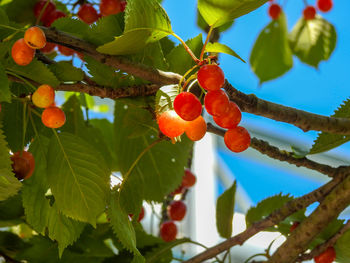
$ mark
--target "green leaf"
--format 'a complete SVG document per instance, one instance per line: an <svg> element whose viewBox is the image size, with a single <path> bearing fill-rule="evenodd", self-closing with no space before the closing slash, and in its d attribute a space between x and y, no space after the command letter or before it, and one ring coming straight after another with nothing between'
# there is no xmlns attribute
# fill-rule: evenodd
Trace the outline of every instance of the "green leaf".
<svg viewBox="0 0 350 263"><path fill-rule="evenodd" d="M0 102L11 102L11 94L10 90L9 81L6 73L1 63L0 65Z"/></svg>
<svg viewBox="0 0 350 263"><path fill-rule="evenodd" d="M216 224L218 232L222 238L230 238L232 234L232 223L234 211L235 201L236 185L236 181L235 181L232 186L225 191L217 200L216 211Z"/></svg>
<svg viewBox="0 0 350 263"><path fill-rule="evenodd" d="M277 20L272 20L261 32L253 47L250 57L251 68L258 77L261 83L278 77L282 75L292 68L293 64L293 60L292 53L289 46L286 18L283 12L282 12Z"/></svg>
<svg viewBox="0 0 350 263"><path fill-rule="evenodd" d="M70 62L65 61L61 61L50 65L49 68L56 76L61 82L71 81L75 81L74 82L83 80L84 74L82 70L73 66Z"/></svg>
<svg viewBox="0 0 350 263"><path fill-rule="evenodd" d="M51 27L55 27L57 29L61 31L66 32L79 38L84 38L84 37L89 29L89 25L81 21L82 20L67 17L63 17L56 20L52 23Z"/></svg>
<svg viewBox="0 0 350 263"><path fill-rule="evenodd" d="M6 13L10 19L12 21L17 22L23 24L34 24L35 20L34 13L32 12L28 12L28 10L33 10L34 6L37 1L35 0L15 0L8 2L10 3L4 6Z"/></svg>
<svg viewBox="0 0 350 263"><path fill-rule="evenodd" d="M162 141L151 148L143 155L129 175L123 182L120 200L122 208L128 213L136 214L140 211L142 200L151 200L161 202L165 196L174 190L181 182L184 167L186 164L192 143L184 137L181 143L172 144L170 141ZM158 137L158 132L152 130L140 137L129 139L129 134L133 133L133 127L124 127L124 117L134 111L136 115L137 113L144 110L134 107L129 107L119 102L116 102L114 127L116 143L115 147L118 158L118 164L121 172L124 176L128 172L131 166L138 157L148 146L156 141Z"/></svg>
<svg viewBox="0 0 350 263"><path fill-rule="evenodd" d="M17 179L12 172L12 170L9 150L7 146L7 141L6 143L5 137L2 130L2 124L0 124L0 201L5 200L10 197L14 195L18 192L22 185Z"/></svg>
<svg viewBox="0 0 350 263"><path fill-rule="evenodd" d="M47 234L52 240L56 240L58 242L59 254L62 255L63 251L67 246L72 244L80 235L85 225L63 215L61 211L58 210L56 203L50 204L55 201L53 197L46 194L49 188L47 180L47 155L49 143L49 139L41 136L35 138L34 142L30 145L30 151L33 155L36 163L35 171L31 178L25 181L23 189L23 205L25 209L26 219L28 223L32 226L35 231L44 235Z"/></svg>
<svg viewBox="0 0 350 263"><path fill-rule="evenodd" d="M58 86L60 82L59 81L53 73L41 62L34 58L32 62L26 66L22 66L18 65L11 59L6 67L6 70L9 70L19 75L35 81L42 84L48 84L54 87Z"/></svg>
<svg viewBox="0 0 350 263"><path fill-rule="evenodd" d="M318 15L317 15L315 19L310 20L306 20L303 18L300 19L293 28L289 35L290 45L293 52L301 61L307 64L317 68L319 64L322 60L328 60L332 53L336 45L337 36L334 26L324 19Z"/></svg>
<svg viewBox="0 0 350 263"><path fill-rule="evenodd" d="M124 122L124 126L125 128L133 130L134 131L130 134L129 134L128 138L136 138L140 136L142 136L148 133L152 129L157 131L156 127L155 129L155 124L152 118L152 115L147 111L131 111L127 113L126 114L123 121Z"/></svg>
<svg viewBox="0 0 350 263"><path fill-rule="evenodd" d="M137 62L141 62L142 64L146 65L162 70L168 70L168 66L162 50L162 48L159 42L159 41L153 43L149 43L142 51L137 54L136 53L133 57L133 61Z"/></svg>
<svg viewBox="0 0 350 263"><path fill-rule="evenodd" d="M198 0L198 9L200 13L209 26L218 27L227 23L256 9L268 1L269 0Z"/></svg>
<svg viewBox="0 0 350 263"><path fill-rule="evenodd" d="M95 226L97 216L104 211L109 191L109 171L104 161L98 152L86 142L79 137L68 133L61 133L57 136L53 136L50 142L48 154L48 163L47 176L50 187L55 199L58 209L68 216L79 221L88 222Z"/></svg>
<svg viewBox="0 0 350 263"><path fill-rule="evenodd" d="M178 46L173 49L172 50L166 57L167 62L168 60L169 66L169 70L176 73L183 74L188 70L195 65L195 63L191 57L187 52L182 44L179 44ZM186 43L196 56L199 57L203 45L202 40L202 34L199 34L198 36L192 39L186 41Z"/></svg>
<svg viewBox="0 0 350 263"><path fill-rule="evenodd" d="M123 211L121 207L119 202L120 196L119 192L113 190L111 197L109 206L107 211L113 230L117 236L117 237L126 249L134 254L135 257L141 261L139 262L145 262L142 256L136 247L136 237L134 229L132 224L129 219L128 214Z"/></svg>
<svg viewBox="0 0 350 263"><path fill-rule="evenodd" d="M245 63L245 61L234 51L229 47L223 44L217 42L213 43L211 43L209 42L206 47L205 50L206 52L223 53L228 54L237 58L240 60Z"/></svg>
<svg viewBox="0 0 350 263"><path fill-rule="evenodd" d="M350 238L350 230L348 230L338 239L334 247L335 247L336 253L336 262L341 263L346 263L350 261L350 252L349 248Z"/></svg>
<svg viewBox="0 0 350 263"><path fill-rule="evenodd" d="M0 201L0 221L4 221L20 219L24 214L24 210L22 204L22 200L21 195L18 194L9 198L4 201Z"/></svg>
<svg viewBox="0 0 350 263"><path fill-rule="evenodd" d="M10 23L9 19L4 9L2 8L0 8L0 36L0 40L2 40L4 39L13 33L14 33L14 30L4 27L10 24ZM8 43L9 41L0 43L3 45L5 44L6 46L6 42ZM3 26L1 26L1 25L5 25Z"/></svg>
<svg viewBox="0 0 350 263"><path fill-rule="evenodd" d="M309 154L314 154L324 152L330 150L339 146L349 141L350 141L350 136L341 135L337 134L332 134L323 132L318 135L318 136L309 152ZM347 99L335 112L331 117L346 118L350 118L350 99Z"/></svg>
<svg viewBox="0 0 350 263"><path fill-rule="evenodd" d="M85 39L95 45L102 45L108 42L109 42L113 41L114 37L114 36L118 36L122 34L123 33L124 23L124 17L122 13L118 13L120 14L114 15L105 16L98 20L96 24L92 24L90 29Z"/></svg>
<svg viewBox="0 0 350 263"><path fill-rule="evenodd" d="M197 24L204 32L208 32L209 28L209 26L202 16L198 10L197 11ZM233 24L234 20L230 21L223 25L218 27L217 29L220 33L225 31L229 29Z"/></svg>
<svg viewBox="0 0 350 263"><path fill-rule="evenodd" d="M125 27L123 35L116 37L114 41L108 43L98 47L97 51L108 54L114 55L131 54L135 53L145 47L149 43L155 42L172 33L170 21L165 11L156 0L149 0L147 1L141 0L128 1L125 13Z"/></svg>

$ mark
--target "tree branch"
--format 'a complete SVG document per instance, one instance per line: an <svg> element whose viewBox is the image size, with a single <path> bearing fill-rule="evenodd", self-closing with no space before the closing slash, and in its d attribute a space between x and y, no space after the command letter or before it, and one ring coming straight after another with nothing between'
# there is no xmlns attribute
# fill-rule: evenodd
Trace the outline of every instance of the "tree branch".
<svg viewBox="0 0 350 263"><path fill-rule="evenodd" d="M281 150L275 146L271 146L268 142L255 138L252 138L250 147L274 159L287 162L294 165L298 167L303 167L317 171L330 177L338 176L339 174L343 174L350 173L350 166L340 166L336 168L330 166L325 164L321 164L311 160L305 157L301 158L297 158L293 157L293 153L291 152ZM207 131L223 137L226 131L223 129L216 127L209 122L207 125Z"/></svg>
<svg viewBox="0 0 350 263"><path fill-rule="evenodd" d="M236 245L241 245L247 240L259 232L269 227L271 227L277 224L289 216L298 211L307 207L311 204L322 199L344 180L344 176L337 176L329 182L317 189L301 197L295 199L288 202L282 207L274 212L264 219L255 223L251 226L241 233L224 241L221 243L210 248L188 260L182 263L197 263L202 262L211 258Z"/></svg>
<svg viewBox="0 0 350 263"><path fill-rule="evenodd" d="M333 246L336 242L346 231L350 229L350 220L348 220L346 224L334 235L327 241L324 243L319 245L313 249L310 253L306 254L304 254L298 257L297 262L301 262L303 261L310 260L325 251L328 247Z"/></svg>
<svg viewBox="0 0 350 263"><path fill-rule="evenodd" d="M343 182L338 185L329 193L315 210L311 214L311 215L301 222L299 226L292 232L288 238L276 251L267 262L271 263L292 263L296 261L299 254L303 252L314 238L333 220L337 218L340 213L350 204L350 177L347 177Z"/></svg>
<svg viewBox="0 0 350 263"><path fill-rule="evenodd" d="M277 121L289 123L303 130L304 132L312 130L320 131L337 134L350 135L350 119L346 118L341 118L329 117L315 114L289 107L263 100L258 98L252 94L248 95L241 92L236 89L230 84L227 81L224 88L232 101L236 102L238 104L242 111L269 118Z"/></svg>

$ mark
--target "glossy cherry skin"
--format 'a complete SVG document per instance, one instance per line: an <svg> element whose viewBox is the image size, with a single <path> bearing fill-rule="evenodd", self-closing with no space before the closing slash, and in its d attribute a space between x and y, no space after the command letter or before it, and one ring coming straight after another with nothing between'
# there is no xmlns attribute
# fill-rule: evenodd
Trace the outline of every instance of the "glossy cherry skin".
<svg viewBox="0 0 350 263"><path fill-rule="evenodd" d="M50 27L54 21L55 21L60 18L65 17L66 17L66 14L63 12L59 10L55 10L49 14L47 19L44 22L45 26Z"/></svg>
<svg viewBox="0 0 350 263"><path fill-rule="evenodd" d="M121 12L121 4L120 0L101 0L100 5L100 11L103 16L106 16L116 14Z"/></svg>
<svg viewBox="0 0 350 263"><path fill-rule="evenodd" d="M46 46L46 37L43 31L38 27L34 26L27 29L24 36L24 40L25 42L30 48L35 49L40 49Z"/></svg>
<svg viewBox="0 0 350 263"><path fill-rule="evenodd" d="M205 95L204 102L205 107L207 111L210 115L216 116L220 116L224 114L228 109L229 105L229 99L225 92L222 90L216 90L214 91L210 91Z"/></svg>
<svg viewBox="0 0 350 263"><path fill-rule="evenodd" d="M33 59L35 54L35 50L29 47L25 42L23 38L22 38L18 40L17 40L12 47L11 54L13 59L16 63L17 64L23 66L28 65Z"/></svg>
<svg viewBox="0 0 350 263"><path fill-rule="evenodd" d="M271 4L268 10L268 13L271 18L275 20L278 19L279 16L282 10L280 6L281 5L275 4Z"/></svg>
<svg viewBox="0 0 350 263"><path fill-rule="evenodd" d="M88 24L91 24L98 20L99 17L97 12L95 8L90 4L83 4L79 9L78 13L77 14L79 18L80 19L84 22Z"/></svg>
<svg viewBox="0 0 350 263"><path fill-rule="evenodd" d="M55 107L49 107L44 110L41 118L44 125L50 128L59 128L64 125L64 124L66 120L65 114L60 108L53 106Z"/></svg>
<svg viewBox="0 0 350 263"><path fill-rule="evenodd" d="M42 15L40 20L44 22L48 20L49 18L50 13L56 10L56 8L55 4L51 1L50 0L48 4L45 9L45 10ZM42 10L45 6L47 1L46 0L42 0L38 2L37 2L34 7L33 9L34 15L37 19L38 18Z"/></svg>
<svg viewBox="0 0 350 263"><path fill-rule="evenodd" d="M160 236L165 242L169 242L175 240L176 238L177 233L177 229L176 224L172 221L167 221L163 223L162 223L160 227Z"/></svg>
<svg viewBox="0 0 350 263"><path fill-rule="evenodd" d="M46 44L42 49L41 47L40 51L45 54L49 54L53 52L56 46L56 44L50 42L46 42Z"/></svg>
<svg viewBox="0 0 350 263"><path fill-rule="evenodd" d="M53 104L54 103L55 97L55 93L54 89L50 86L46 84L39 86L37 90L33 93L32 97L32 101L34 105L40 108L46 108Z"/></svg>
<svg viewBox="0 0 350 263"><path fill-rule="evenodd" d="M160 131L165 135L171 138L179 136L183 134L185 130L186 122L178 116L174 110L170 110L162 113L158 118L158 123Z"/></svg>
<svg viewBox="0 0 350 263"><path fill-rule="evenodd" d="M64 46L60 45L58 45L58 50L62 55L67 56L72 56L75 52L74 50Z"/></svg>
<svg viewBox="0 0 350 263"><path fill-rule="evenodd" d="M305 20L311 20L315 18L316 14L316 10L314 6L307 6L303 11L303 15Z"/></svg>
<svg viewBox="0 0 350 263"><path fill-rule="evenodd" d="M181 93L177 95L174 101L174 109L177 114L184 120L188 121L192 121L199 117L202 111L202 106L199 100L193 93L187 92L181 92Z"/></svg>
<svg viewBox="0 0 350 263"><path fill-rule="evenodd" d="M231 101L229 103L228 110L222 115L218 117L214 116L213 118L216 124L223 128L227 129L231 129L234 128L240 123L242 115L240 110L237 104Z"/></svg>
<svg viewBox="0 0 350 263"><path fill-rule="evenodd" d="M184 175L182 179L182 186L188 188L192 187L196 182L196 176L192 173L190 169L186 168L184 172Z"/></svg>
<svg viewBox="0 0 350 263"><path fill-rule="evenodd" d="M332 263L336 258L336 252L334 248L335 247L330 246L323 252L319 255L314 258L315 263Z"/></svg>
<svg viewBox="0 0 350 263"><path fill-rule="evenodd" d="M317 2L317 6L319 10L323 12L327 12L331 10L333 6L333 1L331 0L318 0Z"/></svg>
<svg viewBox="0 0 350 263"><path fill-rule="evenodd" d="M249 147L251 140L251 138L249 132L244 128L240 126L237 127L229 130L225 133L224 137L224 141L227 148L233 152L237 153L241 152L245 150Z"/></svg>
<svg viewBox="0 0 350 263"><path fill-rule="evenodd" d="M200 86L206 90L211 91L218 90L222 88L225 82L225 78L224 74L222 70L218 65L214 64L209 64L211 65L205 65L200 68L197 74L197 78L200 85Z"/></svg>
<svg viewBox="0 0 350 263"><path fill-rule="evenodd" d="M19 151L14 153L11 157L12 163L12 168L15 175L19 180L26 179L30 178L32 175L34 171L35 167L35 161L33 156L30 152L24 151Z"/></svg>
<svg viewBox="0 0 350 263"><path fill-rule="evenodd" d="M195 119L196 120L186 122L185 132L188 138L193 141L198 141L202 139L205 135L207 130L207 125L203 117L201 116L200 116Z"/></svg>
<svg viewBox="0 0 350 263"><path fill-rule="evenodd" d="M170 219L176 221L180 221L185 217L187 208L184 202L180 200L176 201L172 201L168 207L167 208L167 212Z"/></svg>

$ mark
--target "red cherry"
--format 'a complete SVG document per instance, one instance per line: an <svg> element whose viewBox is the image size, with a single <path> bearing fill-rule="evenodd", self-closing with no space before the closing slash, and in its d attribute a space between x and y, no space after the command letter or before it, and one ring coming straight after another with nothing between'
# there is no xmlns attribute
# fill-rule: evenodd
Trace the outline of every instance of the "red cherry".
<svg viewBox="0 0 350 263"><path fill-rule="evenodd" d="M101 0L100 5L100 11L103 16L106 16L116 14L121 12L121 4L120 0Z"/></svg>
<svg viewBox="0 0 350 263"><path fill-rule="evenodd" d="M223 86L225 82L225 78L224 74L222 70L219 66L215 64L210 64L212 65L205 65L200 68L197 74L197 78L199 83L201 87L209 91L219 90Z"/></svg>
<svg viewBox="0 0 350 263"><path fill-rule="evenodd" d="M303 11L303 15L305 20L311 20L315 18L316 14L316 10L314 6L307 6Z"/></svg>
<svg viewBox="0 0 350 263"><path fill-rule="evenodd" d="M11 157L12 163L12 168L15 175L19 180L23 179L27 179L31 177L34 171L35 165L35 161L33 156L30 152L24 151L19 151L14 153Z"/></svg>
<svg viewBox="0 0 350 263"><path fill-rule="evenodd" d="M167 221L163 223L162 223L160 227L160 235L162 239L166 242L168 242L172 241L176 239L177 232L177 228L174 222L172 221Z"/></svg>
<svg viewBox="0 0 350 263"><path fill-rule="evenodd" d="M234 128L240 123L242 114L239 108L236 103L235 103L231 101L229 103L228 110L222 115L218 117L214 116L213 118L216 124L223 128L227 129L231 129Z"/></svg>
<svg viewBox="0 0 350 263"><path fill-rule="evenodd" d="M120 8L121 12L124 12L126 7L127 3L126 1L121 1L120 4Z"/></svg>
<svg viewBox="0 0 350 263"><path fill-rule="evenodd" d="M186 188L181 185L176 189L175 188L174 192L172 192L172 195L182 194Z"/></svg>
<svg viewBox="0 0 350 263"><path fill-rule="evenodd" d="M74 50L64 46L60 45L58 45L58 49L61 54L65 56L72 56L75 52Z"/></svg>
<svg viewBox="0 0 350 263"><path fill-rule="evenodd" d="M138 218L138 222L139 222L143 219L145 215L145 211L143 206L142 205L141 210Z"/></svg>
<svg viewBox="0 0 350 263"><path fill-rule="evenodd" d="M186 168L184 172L184 175L182 179L182 186L185 187L189 188L193 186L196 182L196 178L194 174L187 168Z"/></svg>
<svg viewBox="0 0 350 263"><path fill-rule="evenodd" d="M183 134L185 130L186 122L179 117L174 110L170 110L161 114L158 118L158 123L160 131L165 135L171 138L179 136Z"/></svg>
<svg viewBox="0 0 350 263"><path fill-rule="evenodd" d="M179 94L175 97L174 104L174 109L179 116L184 120L188 121L192 121L199 117L202 111L202 106L199 100L193 93L187 92L183 92Z"/></svg>
<svg viewBox="0 0 350 263"><path fill-rule="evenodd" d="M53 52L56 46L56 44L48 42L47 42L45 46L46 47L41 48L40 51L45 54L48 54Z"/></svg>
<svg viewBox="0 0 350 263"><path fill-rule="evenodd" d="M229 105L229 99L225 92L222 90L216 90L214 91L210 91L205 95L204 102L205 107L207 111L210 115L216 116L220 116L224 114L228 109Z"/></svg>
<svg viewBox="0 0 350 263"><path fill-rule="evenodd" d="M187 208L186 209L186 205L180 199L179 201L175 201L171 202L167 209L167 212L170 219L176 221L180 221L185 217Z"/></svg>
<svg viewBox="0 0 350 263"><path fill-rule="evenodd" d="M335 247L330 246L323 252L319 255L314 258L315 262L316 263L331 263L335 260L336 256L336 252L334 248Z"/></svg>
<svg viewBox="0 0 350 263"><path fill-rule="evenodd" d="M49 17L50 13L56 10L56 7L54 3L50 1L49 2L47 6L46 6L45 10L42 15L40 20L44 22L45 21L47 21L48 17ZM47 2L46 0L42 0L38 2L34 5L33 11L35 17L38 18L42 10L46 4Z"/></svg>
<svg viewBox="0 0 350 263"><path fill-rule="evenodd" d="M54 10L54 11L50 13L45 21L43 21L45 25L45 26L50 27L54 21L55 21L60 18L65 17L66 17L66 14L63 12L59 10Z"/></svg>
<svg viewBox="0 0 350 263"><path fill-rule="evenodd" d="M244 128L239 126L237 127L229 130L225 133L224 137L224 141L227 148L234 152L238 153L243 151L247 149L249 147L251 140L251 138L249 132Z"/></svg>
<svg viewBox="0 0 350 263"><path fill-rule="evenodd" d="M79 9L78 13L77 14L79 18L80 19L84 22L88 24L91 24L98 20L98 14L95 8L90 4L83 4Z"/></svg>
<svg viewBox="0 0 350 263"><path fill-rule="evenodd" d="M333 6L333 1L331 0L318 0L317 2L317 6L319 10L323 12L327 12L331 10Z"/></svg>
<svg viewBox="0 0 350 263"><path fill-rule="evenodd" d="M301 223L297 221L293 223L290 228L290 232L294 231L300 224Z"/></svg>
<svg viewBox="0 0 350 263"><path fill-rule="evenodd" d="M278 19L279 16L282 10L280 6L281 5L275 4L271 4L268 10L268 13L271 18L275 20Z"/></svg>

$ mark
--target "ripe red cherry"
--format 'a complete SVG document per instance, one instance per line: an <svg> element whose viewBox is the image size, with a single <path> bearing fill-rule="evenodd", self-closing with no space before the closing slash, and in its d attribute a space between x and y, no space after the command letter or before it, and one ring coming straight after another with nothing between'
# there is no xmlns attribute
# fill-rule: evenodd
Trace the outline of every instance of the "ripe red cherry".
<svg viewBox="0 0 350 263"><path fill-rule="evenodd" d="M184 172L184 175L182 179L182 186L185 187L189 188L193 186L196 182L196 178L194 174L192 173L190 169L186 168Z"/></svg>
<svg viewBox="0 0 350 263"><path fill-rule="evenodd" d="M170 110L161 114L158 118L158 123L160 131L165 135L171 138L179 136L183 134L185 130L186 122L178 116L174 110Z"/></svg>
<svg viewBox="0 0 350 263"><path fill-rule="evenodd" d="M165 242L169 242L175 240L176 238L177 232L177 228L174 222L172 221L167 221L163 223L162 223L160 227L160 236Z"/></svg>
<svg viewBox="0 0 350 263"><path fill-rule="evenodd" d="M45 21L47 21L50 14L52 12L56 10L56 8L55 4L51 1L50 0L44 11L42 15L40 20L44 22ZM45 6L47 2L46 0L42 0L38 2L34 5L33 11L35 17L38 18L42 10Z"/></svg>
<svg viewBox="0 0 350 263"><path fill-rule="evenodd" d="M281 5L275 4L271 4L268 10L268 13L271 18L275 20L278 19L279 16L282 10L280 6Z"/></svg>
<svg viewBox="0 0 350 263"><path fill-rule="evenodd" d="M181 185L176 189L175 188L174 192L172 192L172 195L182 194L185 190L186 188Z"/></svg>
<svg viewBox="0 0 350 263"><path fill-rule="evenodd" d="M305 20L311 20L315 18L316 14L316 10L314 6L307 6L303 11L303 15Z"/></svg>
<svg viewBox="0 0 350 263"><path fill-rule="evenodd" d="M34 157L33 156L30 152L24 151L19 151L14 153L11 157L12 163L12 168L15 175L19 180L26 179L30 178L32 175L34 171L35 165Z"/></svg>
<svg viewBox="0 0 350 263"><path fill-rule="evenodd" d="M120 8L121 12L124 12L126 7L127 3L126 1L121 1L120 4Z"/></svg>
<svg viewBox="0 0 350 263"><path fill-rule="evenodd" d="M171 202L167 209L167 212L170 219L176 221L180 221L185 217L187 208L186 209L186 205L180 199L179 201L175 201Z"/></svg>
<svg viewBox="0 0 350 263"><path fill-rule="evenodd" d="M334 248L335 247L330 246L323 252L319 255L314 258L315 262L316 263L331 263L335 260L336 256L336 252Z"/></svg>
<svg viewBox="0 0 350 263"><path fill-rule="evenodd" d="M218 117L214 116L213 118L216 124L223 128L227 129L231 129L234 128L240 123L242 114L239 108L236 103L235 103L231 101L229 103L228 110L222 115Z"/></svg>
<svg viewBox="0 0 350 263"><path fill-rule="evenodd" d="M48 42L47 42L45 46L46 47L41 48L40 51L45 54L48 54L53 52L56 46L56 44Z"/></svg>
<svg viewBox="0 0 350 263"><path fill-rule="evenodd" d="M88 24L91 24L98 20L98 14L95 8L90 4L83 4L79 9L79 10L77 14L79 18L80 19L84 22Z"/></svg>
<svg viewBox="0 0 350 263"><path fill-rule="evenodd" d="M207 111L210 115L216 116L220 116L224 114L228 109L229 105L229 99L225 92L222 90L216 90L214 91L210 91L205 95L204 102L205 107Z"/></svg>
<svg viewBox="0 0 350 263"><path fill-rule="evenodd" d="M35 54L35 50L29 47L25 42L23 38L21 38L14 43L11 50L11 54L13 59L16 63L17 64L23 66L28 65L33 59Z"/></svg>
<svg viewBox="0 0 350 263"><path fill-rule="evenodd" d="M333 1L331 0L318 0L317 2L317 6L319 10L323 12L327 12L331 10L333 6Z"/></svg>
<svg viewBox="0 0 350 263"><path fill-rule="evenodd" d="M47 18L44 22L45 26L50 27L54 21L55 21L60 18L65 17L66 17L66 14L63 12L59 10L55 10L49 14Z"/></svg>
<svg viewBox="0 0 350 263"><path fill-rule="evenodd" d="M121 4L120 0L101 0L100 5L100 11L103 16L106 16L116 14L121 12Z"/></svg>
<svg viewBox="0 0 350 263"><path fill-rule="evenodd" d="M197 74L197 78L199 83L201 87L209 91L219 90L223 86L225 82L225 78L224 74L222 70L218 65L214 64L209 64L211 65L205 65L200 68Z"/></svg>
<svg viewBox="0 0 350 263"><path fill-rule="evenodd" d="M192 121L190 121L186 122L185 131L186 134L189 139L193 141L198 141L202 139L205 135L207 130L207 125L203 117L201 116L199 116L199 117Z"/></svg>
<svg viewBox="0 0 350 263"><path fill-rule="evenodd" d="M225 133L224 137L224 141L227 148L234 152L238 153L243 151L247 149L249 147L251 140L251 138L249 132L244 128L239 126L237 127L229 130Z"/></svg>
<svg viewBox="0 0 350 263"><path fill-rule="evenodd" d="M293 223L290 228L290 232L294 231L299 225L301 223L297 221Z"/></svg>
<svg viewBox="0 0 350 263"><path fill-rule="evenodd" d="M74 50L64 46L60 45L58 45L58 50L62 55L67 56L72 56L75 52Z"/></svg>
<svg viewBox="0 0 350 263"><path fill-rule="evenodd" d="M184 120L188 121L192 121L199 117L202 111L202 106L199 100L193 93L187 92L183 92L179 94L175 97L174 104L174 109L179 116Z"/></svg>

